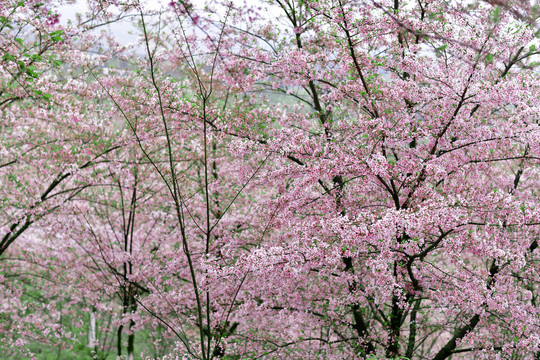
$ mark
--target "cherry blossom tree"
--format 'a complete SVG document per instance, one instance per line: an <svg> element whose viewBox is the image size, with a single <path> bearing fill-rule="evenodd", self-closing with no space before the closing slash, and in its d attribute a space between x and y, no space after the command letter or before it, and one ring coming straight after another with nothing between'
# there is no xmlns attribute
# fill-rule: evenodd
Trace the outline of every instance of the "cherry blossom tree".
<svg viewBox="0 0 540 360"><path fill-rule="evenodd" d="M94 356L106 356L107 344L95 338L96 330L114 340L115 354L135 358L151 337L164 343L154 358L242 359L246 358L403 359L540 359L538 238L540 221L538 164L540 149L537 9L528 3L428 1L273 0L258 4L174 2L155 10L136 2L90 2L91 16L77 28L60 26L52 4L15 3L4 6L2 104L6 126L2 133L3 240L1 244L2 328L12 350L33 339L55 346L71 346L80 341L57 319L68 316L89 332ZM113 34L91 30L127 18L139 29L139 41L130 51L114 42ZM7 327L20 322L19 331L8 336ZM30 301L28 289L39 289L39 297Z"/></svg>
<svg viewBox="0 0 540 360"><path fill-rule="evenodd" d="M98 164L110 161L106 155L119 149L124 141L115 128L104 122L105 118L98 99L92 96L92 88L86 80L90 69L103 66L103 62L118 56L122 49L113 43L112 38L93 34L89 30L99 27L105 19L93 14L83 20L87 24L78 28L74 24L61 25L57 2L3 1L0 5L1 39L2 43L0 104L2 111L0 185L2 221L0 227L0 251L2 266L0 277L2 312L0 327L3 341L2 356L14 356L12 345L20 348L29 339L41 341L50 340L54 345L67 338L58 323L66 314L54 308L66 298L53 301L54 297L65 292L71 285L69 275L66 283L59 280L53 287L40 281L51 277L51 266L56 263L56 258L41 258L48 248L47 236L54 237L61 229L50 225L57 222L51 216L63 216L58 211L78 197L86 190L102 183L104 177ZM38 297L30 287L37 284L28 281L33 275L38 277ZM68 263L63 262L52 273L65 273ZM22 299L36 298L38 303L27 302ZM46 293L39 290L43 285L50 291Z"/></svg>

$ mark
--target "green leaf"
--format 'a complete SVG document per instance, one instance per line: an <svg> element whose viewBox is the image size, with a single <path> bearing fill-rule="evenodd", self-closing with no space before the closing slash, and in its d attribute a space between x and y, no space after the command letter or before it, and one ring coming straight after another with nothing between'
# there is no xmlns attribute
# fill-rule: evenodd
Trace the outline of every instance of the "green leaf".
<svg viewBox="0 0 540 360"><path fill-rule="evenodd" d="M64 33L64 31L62 30L59 30L49 33L49 35L53 41L58 42L62 41L64 40L62 36Z"/></svg>
<svg viewBox="0 0 540 360"><path fill-rule="evenodd" d="M7 61L15 61L15 57L12 55L8 53L6 53L2 58L2 60Z"/></svg>
<svg viewBox="0 0 540 360"><path fill-rule="evenodd" d="M23 47L24 47L24 43L22 39L20 38L15 38L15 41L21 45Z"/></svg>
<svg viewBox="0 0 540 360"><path fill-rule="evenodd" d="M432 12L434 13L429 13L428 17L433 20L438 19L436 20L440 20L437 18L441 15L443 15L443 12Z"/></svg>
<svg viewBox="0 0 540 360"><path fill-rule="evenodd" d="M500 7L496 7L493 12L493 20L496 24L497 23L500 21Z"/></svg>
<svg viewBox="0 0 540 360"><path fill-rule="evenodd" d="M55 36L61 35L65 32L62 30L58 30L50 33L48 34L52 37L53 36Z"/></svg>
<svg viewBox="0 0 540 360"><path fill-rule="evenodd" d="M34 70L36 70L35 66L30 66L26 68L26 73L33 78L39 78L39 73Z"/></svg>
<svg viewBox="0 0 540 360"><path fill-rule="evenodd" d="M437 51L441 52L445 50L447 48L448 44L445 44L441 46L436 49Z"/></svg>

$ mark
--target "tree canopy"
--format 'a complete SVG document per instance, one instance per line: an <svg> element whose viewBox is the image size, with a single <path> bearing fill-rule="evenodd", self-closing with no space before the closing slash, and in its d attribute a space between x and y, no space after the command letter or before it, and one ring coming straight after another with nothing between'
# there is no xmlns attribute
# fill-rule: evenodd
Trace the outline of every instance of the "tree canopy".
<svg viewBox="0 0 540 360"><path fill-rule="evenodd" d="M63 12L70 3L47 0L1 0L0 5L0 333L1 359L220 359L540 359L540 257L538 247L540 231L540 38L538 5L526 1L380 0L268 0L249 2L179 0L152 6L137 1L90 0L85 10L69 21ZM133 29L135 42L119 41L112 26Z"/></svg>

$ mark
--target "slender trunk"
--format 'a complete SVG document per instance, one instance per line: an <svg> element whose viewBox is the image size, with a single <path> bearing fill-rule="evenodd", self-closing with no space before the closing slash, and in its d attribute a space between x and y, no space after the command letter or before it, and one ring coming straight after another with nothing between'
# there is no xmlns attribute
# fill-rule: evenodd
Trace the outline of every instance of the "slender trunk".
<svg viewBox="0 0 540 360"><path fill-rule="evenodd" d="M135 323L132 318L131 320L130 318L129 326L129 330L130 332L128 337L127 354L127 360L133 360L134 358L134 351L135 333L133 328L134 328ZM130 296L130 300L129 309L131 314L135 313L137 310L137 304L135 298L132 296Z"/></svg>
<svg viewBox="0 0 540 360"><path fill-rule="evenodd" d="M420 307L421 299L418 299L415 303L410 315L409 335L409 339L405 357L411 359L413 355L416 342L417 320L417 314Z"/></svg>
<svg viewBox="0 0 540 360"><path fill-rule="evenodd" d="M118 327L117 336L117 355L120 356L122 355L122 335L123 325L121 325Z"/></svg>
<svg viewBox="0 0 540 360"><path fill-rule="evenodd" d="M390 317L390 331L388 345L386 351L386 356L390 358L399 357L400 351L401 322L402 318L403 312L399 305L399 300L395 293L392 297L392 307ZM397 278L397 262L394 262L394 277Z"/></svg>
<svg viewBox="0 0 540 360"><path fill-rule="evenodd" d="M130 320L129 329L130 327L130 333L128 337L127 356L127 360L133 360L134 358L134 346L135 334L133 330L134 322L133 320Z"/></svg>
<svg viewBox="0 0 540 360"><path fill-rule="evenodd" d="M392 309L390 321L390 329L389 340L386 353L386 356L390 358L398 357L400 352L399 342L401 334L401 327L402 309L400 309L398 302L398 298L394 295L392 299Z"/></svg>
<svg viewBox="0 0 540 360"><path fill-rule="evenodd" d="M97 345L96 336L96 310L93 306L91 311L90 314L89 328L88 343L88 347L93 348Z"/></svg>
<svg viewBox="0 0 540 360"><path fill-rule="evenodd" d="M58 348L56 360L60 360L61 359L62 347L63 346L58 346ZM60 325L62 322L62 314L60 317Z"/></svg>

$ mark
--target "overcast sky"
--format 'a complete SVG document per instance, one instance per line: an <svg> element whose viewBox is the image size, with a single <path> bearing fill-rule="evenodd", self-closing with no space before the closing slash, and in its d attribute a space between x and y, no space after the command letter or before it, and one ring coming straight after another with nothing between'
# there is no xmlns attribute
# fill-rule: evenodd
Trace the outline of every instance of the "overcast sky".
<svg viewBox="0 0 540 360"><path fill-rule="evenodd" d="M124 45L136 42L137 36L129 33L137 31L133 25L133 18L129 18L121 21L112 23L108 26L112 34L114 34L120 43ZM77 0L74 4L64 5L60 6L60 20L62 24L67 24L69 20L75 21L77 13L85 14L88 10L88 2L95 1L97 0ZM168 7L171 0L142 0L142 3L148 8L157 10L164 7ZM261 0L234 0L235 4L262 5ZM203 0L191 0L191 4L202 6L205 1ZM267 11L276 15L280 12L275 8L273 9L268 9Z"/></svg>

